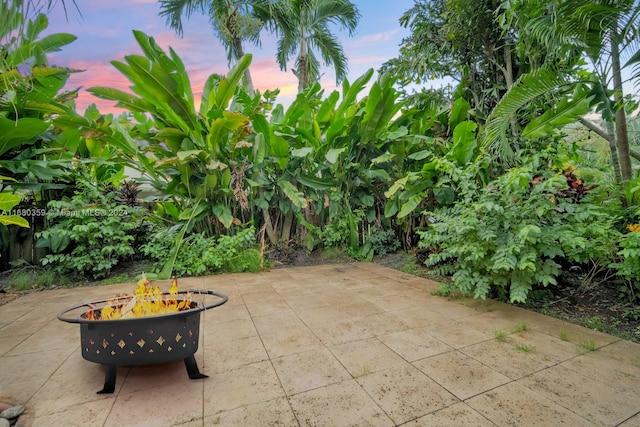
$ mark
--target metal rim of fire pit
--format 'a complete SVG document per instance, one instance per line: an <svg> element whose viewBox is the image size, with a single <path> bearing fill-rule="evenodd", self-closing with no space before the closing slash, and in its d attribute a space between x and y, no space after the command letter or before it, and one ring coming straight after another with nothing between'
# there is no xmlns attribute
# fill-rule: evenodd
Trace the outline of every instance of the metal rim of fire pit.
<svg viewBox="0 0 640 427"><path fill-rule="evenodd" d="M81 344L86 334L91 344L97 344L91 339L95 333L101 339L108 328L112 326L121 334L123 327L131 331L127 334L133 338L135 330L139 333L139 329L146 330L148 334L154 335L155 327L149 328L149 322L155 322L166 327L169 323L169 330L177 331L176 342L181 340L182 346L179 351L174 351L172 356L165 356L157 353L148 361L160 363L174 361L182 357L190 380L208 377L199 371L194 355L198 348L198 341L200 318L200 312L208 310L225 304L228 300L227 296L217 292L205 290L178 291L175 295L195 295L214 296L220 299L210 304L191 300L189 308L170 313L117 319L86 319L86 311L100 311L106 306L120 305L130 301L134 296L124 296L81 303L60 312L56 317L61 321L80 324L81 336ZM99 350L95 354L90 354L88 348L82 352L82 357L87 360L104 365L106 369L104 388L97 393L113 393L115 389L117 366L126 366L146 364L138 360L130 361L131 365L118 353L112 350L111 355L115 356L115 360L106 360L103 355L98 356ZM77 310L82 307L90 307L76 318L64 317L70 312ZM166 342L161 335L156 343L161 347ZM122 350L126 347L126 343L122 337L119 346ZM141 348L148 343L142 339L137 343ZM186 328L184 337L179 334L181 327ZM109 345L105 339L103 343L105 351ZM169 293L163 293L161 299L172 295ZM110 330L109 337L115 337L114 330ZM186 301L186 298L175 298L180 301ZM189 336L188 345L184 339ZM131 356L136 353L131 351ZM130 328L125 327L130 324Z"/></svg>
<svg viewBox="0 0 640 427"><path fill-rule="evenodd" d="M120 296L122 297L109 298L78 304L67 309L57 314L57 318L62 321L69 323L88 324L108 321L109 322L134 321L144 317L135 318L113 319L106 320L102 319L96 319L94 320L83 317L84 313L80 313L77 318L63 317L68 313L83 307L88 307L92 310L98 310L104 307L98 305L105 303L112 303L108 305L119 305L114 303L122 302L125 303L133 297L131 296ZM198 306L179 311L180 314L186 314L198 311L205 311L219 306L225 304L228 300L227 296L217 292L206 290L188 290L186 291L178 291L176 295L184 295L188 294L195 295L205 295L215 296L221 298L219 301L209 304L205 304L197 302ZM148 317L156 317L174 316L176 312L147 316ZM169 293L162 293L163 296L169 295Z"/></svg>

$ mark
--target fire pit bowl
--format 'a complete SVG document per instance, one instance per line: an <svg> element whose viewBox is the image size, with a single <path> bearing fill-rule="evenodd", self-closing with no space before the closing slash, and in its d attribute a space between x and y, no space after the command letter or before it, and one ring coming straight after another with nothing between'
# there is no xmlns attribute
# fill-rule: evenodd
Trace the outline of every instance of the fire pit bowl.
<svg viewBox="0 0 640 427"><path fill-rule="evenodd" d="M107 366L104 387L98 393L113 393L115 388L117 367L160 364L183 360L190 380L208 377L199 371L194 355L198 348L200 317L201 312L227 303L228 297L220 293L204 290L178 291L178 296L188 294L192 296L201 295L218 297L214 303L206 304L191 300L185 303L186 309L170 313L141 317L135 317L107 320L94 320L90 317L99 318L100 312L107 306L121 306L127 303L132 297L122 297L100 300L79 304L69 308L58 314L57 318L62 321L80 324L81 351L83 359ZM75 317L66 317L66 315L83 307L89 308ZM161 297L166 298L170 294L164 293Z"/></svg>

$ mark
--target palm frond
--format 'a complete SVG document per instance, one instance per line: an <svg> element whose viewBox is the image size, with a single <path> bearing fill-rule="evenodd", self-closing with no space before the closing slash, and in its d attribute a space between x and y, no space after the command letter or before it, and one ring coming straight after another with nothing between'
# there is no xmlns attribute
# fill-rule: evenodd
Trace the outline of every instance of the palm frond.
<svg viewBox="0 0 640 427"><path fill-rule="evenodd" d="M499 154L503 161L509 161L513 154L507 135L511 119L516 112L527 104L545 94L553 92L571 83L565 76L557 73L549 67L543 67L520 77L498 103L487 119L481 139L481 146L490 153Z"/></svg>

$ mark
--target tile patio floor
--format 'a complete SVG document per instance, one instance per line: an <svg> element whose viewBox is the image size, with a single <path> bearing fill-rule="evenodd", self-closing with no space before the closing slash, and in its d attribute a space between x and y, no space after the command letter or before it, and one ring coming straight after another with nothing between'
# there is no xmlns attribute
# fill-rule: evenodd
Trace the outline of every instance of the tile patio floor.
<svg viewBox="0 0 640 427"><path fill-rule="evenodd" d="M57 321L56 314L74 304L110 297L117 292L132 292L133 284L45 291L26 295L0 308L0 400L27 407L17 426L251 426L626 426L640 426L640 345L507 305L489 301L458 302L430 295L438 286L433 282L367 262L274 270L258 274L239 274L180 280L181 289L211 289L229 295L229 303L202 314L200 348L195 355L201 370L210 378L189 381L182 362L146 367L119 368L115 394L97 395L104 382L104 368L81 358L78 325ZM496 330L506 333L506 340L496 339ZM587 351L582 343L595 346L595 351Z"/></svg>

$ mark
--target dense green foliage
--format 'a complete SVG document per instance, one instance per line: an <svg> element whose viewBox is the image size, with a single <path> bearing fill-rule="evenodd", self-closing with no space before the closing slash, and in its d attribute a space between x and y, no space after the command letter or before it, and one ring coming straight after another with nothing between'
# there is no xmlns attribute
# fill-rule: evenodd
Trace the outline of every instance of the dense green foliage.
<svg viewBox="0 0 640 427"><path fill-rule="evenodd" d="M192 234L184 239L180 250L173 266L173 274L178 277L185 276L195 276L222 271L237 272L255 272L261 270L263 266L263 261L261 251L255 248L255 229L250 227L232 236L224 235L217 238L211 237L207 238L202 234ZM139 249L147 258L155 262L151 273L160 273L165 266L167 255L171 252L175 238L175 229L157 230L149 240ZM153 278L154 274L147 274L148 277Z"/></svg>
<svg viewBox="0 0 640 427"><path fill-rule="evenodd" d="M50 226L39 234L39 246L48 248L51 252L42 260L42 264L51 266L56 273L73 275L77 274L100 279L108 276L112 268L125 259L132 259L136 252L136 239L139 245L141 235L146 231L143 223L144 211L141 207L123 205L116 199L114 191L103 194L90 184L83 184L83 192L79 192L70 198L49 202L47 216Z"/></svg>
<svg viewBox="0 0 640 427"><path fill-rule="evenodd" d="M261 18L280 35L281 60L297 55L301 91L288 109L277 103L278 91L253 91L248 76L252 56L241 54L242 33L220 33L235 63L226 75L210 75L198 100L182 60L172 48L165 52L153 38L137 30L133 34L142 51L111 63L131 84L129 91L106 87L89 88L92 94L127 110L121 117L101 113L93 106L80 115L73 107L73 94L61 91L70 71L47 67L45 54L74 40L71 35L38 36L47 27L44 14L25 26L25 36L5 43L0 104L0 128L13 131L0 133L1 210L9 211L17 201L48 209L39 243L49 251L42 263L61 273L104 277L121 262L143 256L153 261L153 273L159 278L229 271L255 271L264 267L263 254L274 248L301 246L310 252L318 248L339 248L360 261L401 248L428 252L427 263L435 272L453 277L446 290L456 289L479 298L494 297L524 303L534 290L555 285L566 269L580 270L593 281L615 274L632 302L640 290L639 180L635 166L620 175L620 117L638 107L632 99L608 88L604 76L586 68L584 58L606 62L615 45L624 49L630 67L637 63L637 7L627 2L601 8L604 18L588 28L590 36L581 41L570 35L584 26L598 1L588 2L567 25L544 31L544 22L557 22L575 2L565 2L561 8L544 0L506 2L455 0L419 1L401 20L412 31L398 59L390 61L376 77L373 69L352 81L344 78L345 63L314 45L328 63L332 61L342 82L340 89L326 94L312 75L318 61L309 55L313 31L327 32L327 21L354 30L359 15L350 2L338 2L342 10L327 8L330 2L284 2L290 9L273 9ZM211 1L211 22L218 26L232 18L226 4L253 20L268 1ZM432 76L452 76L459 84L450 91L428 92L409 98L399 86ZM182 15L205 8L205 2L162 2L174 28L180 29ZM577 121L605 140L597 150L612 161L594 161L595 142L566 136ZM4 215L1 237L21 219ZM594 109L602 114L603 123L590 122L583 116ZM307 21L313 10L327 14L325 23ZM612 37L613 16L627 38ZM296 11L299 23L275 12ZM27 63L30 71L11 79ZM137 177L125 182L130 169ZM318 39L336 48L332 39Z"/></svg>
<svg viewBox="0 0 640 427"><path fill-rule="evenodd" d="M555 285L563 264L579 264L591 259L598 263L607 263L615 249L619 234L614 230L610 207L604 207L590 196L579 200L571 197L566 176L547 168L543 160L536 156L524 166L511 169L480 191L469 195L468 201L432 213L437 222L421 234L422 238L420 245L431 253L426 263L442 274L452 274L453 286L478 298L496 295L514 302L525 302L530 291L536 285Z"/></svg>

